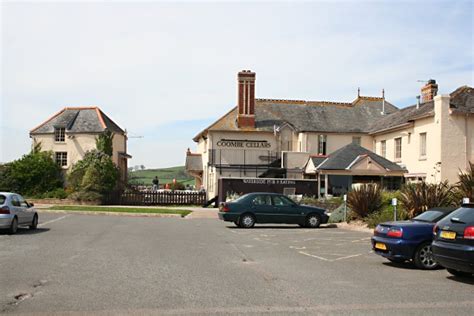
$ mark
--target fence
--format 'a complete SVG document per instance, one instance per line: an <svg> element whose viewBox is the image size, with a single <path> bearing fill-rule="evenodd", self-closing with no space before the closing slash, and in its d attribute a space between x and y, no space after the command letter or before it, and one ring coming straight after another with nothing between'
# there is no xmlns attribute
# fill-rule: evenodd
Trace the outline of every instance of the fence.
<svg viewBox="0 0 474 316"><path fill-rule="evenodd" d="M109 205L138 205L142 206L155 205L203 205L206 201L206 193L204 192L169 191L154 191L138 192L133 191L129 192L114 192L106 196L104 200L104 204Z"/></svg>

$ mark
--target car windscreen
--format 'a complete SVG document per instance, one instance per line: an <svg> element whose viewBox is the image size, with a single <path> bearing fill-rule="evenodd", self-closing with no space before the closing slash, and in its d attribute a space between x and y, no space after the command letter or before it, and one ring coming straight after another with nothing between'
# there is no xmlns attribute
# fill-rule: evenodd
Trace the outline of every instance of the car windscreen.
<svg viewBox="0 0 474 316"><path fill-rule="evenodd" d="M239 203L245 200L248 196L246 193L245 195L243 195L232 201L233 202Z"/></svg>
<svg viewBox="0 0 474 316"><path fill-rule="evenodd" d="M470 208L462 207L451 213L448 217L448 219L455 218L465 223L470 223L474 222L474 208Z"/></svg>
<svg viewBox="0 0 474 316"><path fill-rule="evenodd" d="M3 205L4 204L6 200L6 196L2 195L0 195L0 205Z"/></svg>
<svg viewBox="0 0 474 316"><path fill-rule="evenodd" d="M413 220L423 221L428 222L436 222L443 217L446 213L440 211L434 210L429 210L425 212L424 212L413 218Z"/></svg>

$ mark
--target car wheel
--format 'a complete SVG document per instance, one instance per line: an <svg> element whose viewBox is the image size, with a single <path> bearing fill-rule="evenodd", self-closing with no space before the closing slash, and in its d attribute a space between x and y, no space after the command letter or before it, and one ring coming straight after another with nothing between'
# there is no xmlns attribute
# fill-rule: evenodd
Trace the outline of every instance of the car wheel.
<svg viewBox="0 0 474 316"><path fill-rule="evenodd" d="M416 266L417 267L421 269L430 270L434 269L438 267L438 263L434 259L432 251L431 242L426 242L422 244L417 248L417 249L414 256L414 262Z"/></svg>
<svg viewBox="0 0 474 316"><path fill-rule="evenodd" d="M30 230L34 230L37 229L38 223L38 216L39 215L35 214L32 222L30 226L29 227Z"/></svg>
<svg viewBox="0 0 474 316"><path fill-rule="evenodd" d="M321 219L320 215L316 214L311 214L307 216L306 221L306 227L311 228L317 228L319 227L321 223Z"/></svg>
<svg viewBox="0 0 474 316"><path fill-rule="evenodd" d="M474 276L474 274L469 273L452 269L447 268L447 271L451 274L458 277L470 277Z"/></svg>
<svg viewBox="0 0 474 316"><path fill-rule="evenodd" d="M390 262L397 263L404 263L406 260L405 259L397 258L387 258Z"/></svg>
<svg viewBox="0 0 474 316"><path fill-rule="evenodd" d="M15 219L13 219L9 229L9 233L11 234L15 234L17 232L18 226L18 221L16 217L13 218Z"/></svg>
<svg viewBox="0 0 474 316"><path fill-rule="evenodd" d="M234 224L238 227L240 227L240 225L239 221L234 221Z"/></svg>
<svg viewBox="0 0 474 316"><path fill-rule="evenodd" d="M251 214L245 214L241 216L239 222L240 226L238 227L247 228L252 228L255 224L255 217Z"/></svg>

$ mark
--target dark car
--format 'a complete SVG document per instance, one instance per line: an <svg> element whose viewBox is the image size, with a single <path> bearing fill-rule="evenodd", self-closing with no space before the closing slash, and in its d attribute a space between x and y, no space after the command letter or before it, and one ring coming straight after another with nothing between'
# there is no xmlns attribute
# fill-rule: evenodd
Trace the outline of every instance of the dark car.
<svg viewBox="0 0 474 316"><path fill-rule="evenodd" d="M464 205L436 224L433 231L434 238L432 246L433 250L434 258L453 275L462 276L474 276L474 204Z"/></svg>
<svg viewBox="0 0 474 316"><path fill-rule="evenodd" d="M431 246L433 235L433 228L436 222L450 214L456 208L433 208L422 213L411 220L407 221L396 221L379 224L374 231L374 235L371 239L373 251L391 261L400 263L413 260L416 266L421 269L434 269L438 267L438 262L433 258Z"/></svg>
<svg viewBox="0 0 474 316"><path fill-rule="evenodd" d="M303 227L316 228L321 224L327 223L329 218L324 209L309 206L299 205L285 195L273 193L249 193L232 202L221 203L219 210L219 219L226 221L233 222L238 226L244 228L251 228L257 223L273 223L298 224Z"/></svg>

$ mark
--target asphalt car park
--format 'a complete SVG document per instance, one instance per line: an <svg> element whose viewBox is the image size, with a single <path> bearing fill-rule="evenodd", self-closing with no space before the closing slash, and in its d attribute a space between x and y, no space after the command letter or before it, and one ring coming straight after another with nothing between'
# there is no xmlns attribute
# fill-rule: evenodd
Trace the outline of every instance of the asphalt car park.
<svg viewBox="0 0 474 316"><path fill-rule="evenodd" d="M443 269L428 271L419 270L408 264L394 264L371 252L370 233L347 230L324 225L317 229L300 228L296 225L259 225L251 229L236 228L234 224L206 218L189 219L40 213L40 223L37 230L20 229L16 235L0 234L0 313L71 314L159 314L164 315L215 314L328 314L391 315L408 314L412 315L441 314L471 315L474 308L474 280L452 276Z"/></svg>

